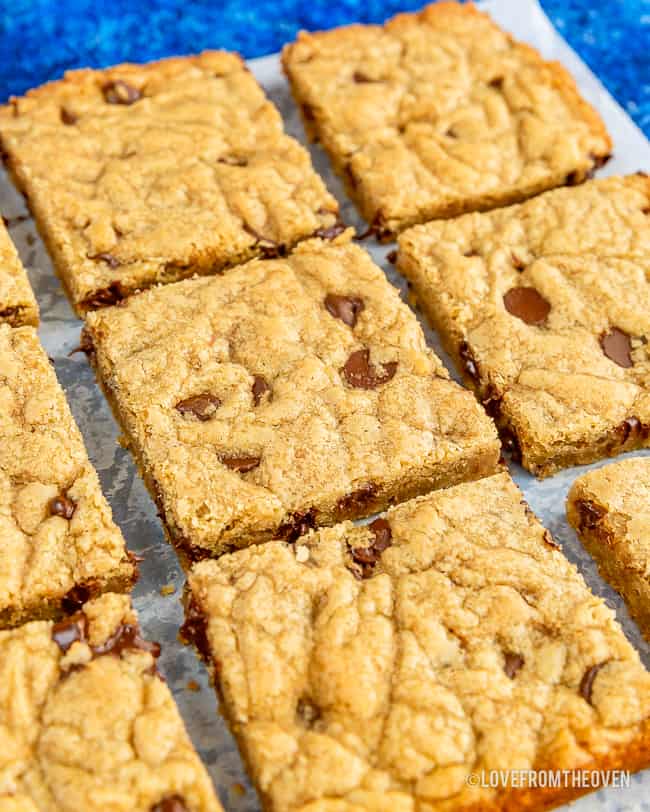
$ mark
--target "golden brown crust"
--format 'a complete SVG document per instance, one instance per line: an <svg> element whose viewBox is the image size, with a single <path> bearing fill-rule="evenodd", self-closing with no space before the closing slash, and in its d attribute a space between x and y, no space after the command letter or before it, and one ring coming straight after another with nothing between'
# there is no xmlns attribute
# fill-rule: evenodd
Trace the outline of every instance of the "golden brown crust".
<svg viewBox="0 0 650 812"><path fill-rule="evenodd" d="M128 591L137 577L137 568L127 552L122 534L112 519L110 510L54 372L33 328L0 325L0 627L13 626L35 618L57 618L80 601L108 590Z"/></svg>
<svg viewBox="0 0 650 812"><path fill-rule="evenodd" d="M285 134L280 115L237 55L206 51L199 56L168 59L146 65L125 64L99 71L77 70L0 108L0 138L12 179L25 195L58 272L79 314L118 301L141 288L198 274L212 274L255 256L284 253L301 240L336 224L339 207L311 166L309 155L299 143Z"/></svg>
<svg viewBox="0 0 650 812"><path fill-rule="evenodd" d="M414 14L399 14L382 27L355 25L314 34L301 33L296 42L283 48L282 61L310 137L321 141L352 198L382 240L417 222L515 203L560 184L581 182L610 155L612 143L598 114L579 94L574 81L559 63L545 62L537 51L502 32L487 15L468 4L435 3Z"/></svg>
<svg viewBox="0 0 650 812"><path fill-rule="evenodd" d="M187 606L185 633L208 660L226 714L268 812L351 812L356 809L443 812L546 810L589 790L573 786L572 776L551 789L481 787L481 774L496 770L562 771L645 768L650 760L650 676L603 601L595 597L527 507L507 473L404 502L367 527L346 523L311 533L293 545L272 542L195 565L189 579L192 597Z"/></svg>
<svg viewBox="0 0 650 812"><path fill-rule="evenodd" d="M435 488L494 472L500 449L491 423L470 395L450 381L440 362L426 346L418 322L364 251L349 242L350 233L331 241L305 241L286 259L254 261L216 280L191 280L140 294L120 307L88 315L85 333L93 348L93 360L174 541L194 555L214 554L277 536L300 534L311 526L366 515L394 501Z"/></svg>
<svg viewBox="0 0 650 812"><path fill-rule="evenodd" d="M650 445L650 363L647 313L650 308L650 181L645 175L636 175L588 182L578 187L554 190L517 206L418 226L401 235L397 268L412 282L419 303L463 375L496 420L506 439L528 469L542 477L564 468ZM538 313L521 311L507 299L515 293L542 308Z"/></svg>

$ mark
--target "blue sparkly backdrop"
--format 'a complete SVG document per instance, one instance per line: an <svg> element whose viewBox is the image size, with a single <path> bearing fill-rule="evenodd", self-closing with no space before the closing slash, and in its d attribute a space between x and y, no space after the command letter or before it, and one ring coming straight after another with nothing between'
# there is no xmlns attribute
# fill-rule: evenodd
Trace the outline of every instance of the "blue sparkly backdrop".
<svg viewBox="0 0 650 812"><path fill-rule="evenodd" d="M300 29L322 29L354 21L378 22L398 11L419 8L425 0L258 0L217 2L177 0L33 0L0 0L0 101L61 74L67 68L82 66L101 66L123 61L144 61L163 56L219 47L237 50L248 58L275 52ZM650 0L542 0L543 6L558 29L638 123L650 136Z"/></svg>

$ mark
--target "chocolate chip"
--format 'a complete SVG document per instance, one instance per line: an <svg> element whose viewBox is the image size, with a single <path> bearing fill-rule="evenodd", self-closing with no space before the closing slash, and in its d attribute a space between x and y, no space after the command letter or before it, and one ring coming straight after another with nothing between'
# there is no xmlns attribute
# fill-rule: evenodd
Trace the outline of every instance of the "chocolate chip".
<svg viewBox="0 0 650 812"><path fill-rule="evenodd" d="M216 411L221 405L221 400L217 397L209 393L203 393L198 395L190 397L177 403L175 408L181 415L185 416L190 415L203 422L207 421L213 418Z"/></svg>
<svg viewBox="0 0 650 812"><path fill-rule="evenodd" d="M50 514L53 516L58 516L67 520L71 520L75 512L77 504L65 494L60 494L59 496L55 497L50 501L49 506Z"/></svg>
<svg viewBox="0 0 650 812"><path fill-rule="evenodd" d="M329 240L333 240L334 239L346 230L347 226L341 221L337 219L337 222L328 228L322 227L313 232L313 237Z"/></svg>
<svg viewBox="0 0 650 812"><path fill-rule="evenodd" d="M491 79L488 83L490 87L500 90L502 89L504 81L504 76L498 76Z"/></svg>
<svg viewBox="0 0 650 812"><path fill-rule="evenodd" d="M363 232L354 238L358 241L363 240L374 235L379 241L384 241L391 238L393 236L391 231L386 225L383 212L380 208L377 212L368 228Z"/></svg>
<svg viewBox="0 0 650 812"><path fill-rule="evenodd" d="M159 802L150 807L150 812L189 812L189 808L186 806L185 799L176 793L175 795L165 797Z"/></svg>
<svg viewBox="0 0 650 812"><path fill-rule="evenodd" d="M271 392L271 388L263 376L255 376L253 381L252 390L254 405L258 406L266 392Z"/></svg>
<svg viewBox="0 0 650 812"><path fill-rule="evenodd" d="M295 541L316 526L316 509L312 506L308 511L292 513L288 521L284 522L279 528L276 537L291 543Z"/></svg>
<svg viewBox="0 0 650 812"><path fill-rule="evenodd" d="M522 454L520 445L517 437L511 429L503 428L500 433L505 451L509 453L512 461L519 464L522 464Z"/></svg>
<svg viewBox="0 0 650 812"><path fill-rule="evenodd" d="M382 364L383 371L379 371L376 366L371 365L369 348L355 351L351 354L341 372L346 382L353 388L374 389L392 379L397 371L398 362L390 362Z"/></svg>
<svg viewBox="0 0 650 812"><path fill-rule="evenodd" d="M301 106L302 113L305 120L312 122L315 120L313 109L309 104L303 103Z"/></svg>
<svg viewBox="0 0 650 812"><path fill-rule="evenodd" d="M254 469L259 466L261 459L259 456L227 456L221 457L221 461L226 467L239 473L246 473Z"/></svg>
<svg viewBox="0 0 650 812"><path fill-rule="evenodd" d="M321 711L310 699L302 697L298 701L296 711L296 713L300 721L308 728L313 726L321 717Z"/></svg>
<svg viewBox="0 0 650 812"><path fill-rule="evenodd" d="M478 363L475 359L469 345L465 340L459 346L459 356L462 363L463 370L474 383L479 383L480 376Z"/></svg>
<svg viewBox="0 0 650 812"><path fill-rule="evenodd" d="M258 232L246 223L244 223L243 227L245 231L255 238L256 242L256 246L260 248L263 256L266 258L275 258L286 255L286 247L276 241L266 237Z"/></svg>
<svg viewBox="0 0 650 812"><path fill-rule="evenodd" d="M368 526L375 536L375 542L373 543L373 547L377 552L381 553L391 545L392 541L392 532L390 524L385 518L378 518L369 524Z"/></svg>
<svg viewBox="0 0 650 812"><path fill-rule="evenodd" d="M141 94L139 90L122 80L114 80L103 85L102 90L105 100L108 104L130 105L141 99Z"/></svg>
<svg viewBox="0 0 650 812"><path fill-rule="evenodd" d="M502 397L497 390L492 384L488 384L485 395L482 397L481 402L484 407L487 414L494 419L497 420L501 417L501 411Z"/></svg>
<svg viewBox="0 0 650 812"><path fill-rule="evenodd" d="M382 79L374 79L368 76L361 71L356 70L353 75L353 81L356 83L379 83L383 81Z"/></svg>
<svg viewBox="0 0 650 812"><path fill-rule="evenodd" d="M120 282L113 282L107 287L95 291L82 301L83 307L90 310L117 304L126 297L126 292Z"/></svg>
<svg viewBox="0 0 650 812"><path fill-rule="evenodd" d="M358 514L360 510L365 510L372 501L376 493L376 486L371 483L366 483L345 496L339 499L337 503L337 510L339 514L347 515L350 514Z"/></svg>
<svg viewBox="0 0 650 812"><path fill-rule="evenodd" d="M80 351L90 357L94 352L94 346L92 338L85 328L84 328L81 333L79 345L68 353L68 358Z"/></svg>
<svg viewBox="0 0 650 812"><path fill-rule="evenodd" d="M592 154L590 157L592 158L594 167L595 169L599 169L605 165L612 159L613 155L609 154L597 156Z"/></svg>
<svg viewBox="0 0 650 812"><path fill-rule="evenodd" d="M396 264L398 257L398 252L396 249L391 251L386 255L386 259L389 263L393 264Z"/></svg>
<svg viewBox="0 0 650 812"><path fill-rule="evenodd" d="M98 260L102 261L109 265L113 270L121 265L121 263L119 259L110 253L106 252L101 252L94 255L89 255L88 259Z"/></svg>
<svg viewBox="0 0 650 812"><path fill-rule="evenodd" d="M512 263L516 270L521 271L525 269L526 263L522 260L512 251L511 256Z"/></svg>
<svg viewBox="0 0 650 812"><path fill-rule="evenodd" d="M590 704L592 703L592 698L593 684L596 677L599 672L607 663L603 662L596 665L589 667L585 672L583 676L579 687L579 691L583 698Z"/></svg>
<svg viewBox="0 0 650 812"><path fill-rule="evenodd" d="M591 530L597 527L607 512L605 508L589 500L578 500L576 504L579 516L578 527L579 531Z"/></svg>
<svg viewBox="0 0 650 812"><path fill-rule="evenodd" d="M248 164L248 158L231 155L221 156L216 162L230 166L241 167L246 167Z"/></svg>
<svg viewBox="0 0 650 812"><path fill-rule="evenodd" d="M514 679L517 673L523 666L525 662L524 658L519 654L508 651L504 653L504 663L503 668L506 675L512 680Z"/></svg>
<svg viewBox="0 0 650 812"><path fill-rule="evenodd" d="M181 638L185 643L194 645L201 657L207 662L210 658L210 646L207 633L207 621L203 613L193 596L186 608L185 619L180 631Z"/></svg>
<svg viewBox="0 0 650 812"><path fill-rule="evenodd" d="M544 323L550 311L551 307L550 303L533 287L516 287L509 290L503 297L503 302L507 311L529 325L539 325Z"/></svg>
<svg viewBox="0 0 650 812"><path fill-rule="evenodd" d="M364 307L364 303L362 298L355 296L347 296L329 293L325 296L324 303L325 307L332 316L339 319L352 328L356 325L359 313L363 311Z"/></svg>
<svg viewBox="0 0 650 812"><path fill-rule="evenodd" d="M374 571L374 567L381 557L382 552L391 545L392 533L389 522L383 518L379 518L372 522L367 528L374 534L374 541L367 547L351 548L351 556L359 574L363 578L370 577Z"/></svg>
<svg viewBox="0 0 650 812"><path fill-rule="evenodd" d="M68 613L73 613L78 612L85 603L93 597L99 594L100 588L98 583L89 583L81 585L76 585L67 592L62 601L62 608Z"/></svg>
<svg viewBox="0 0 650 812"><path fill-rule="evenodd" d="M577 185L582 182L585 178L583 173L576 170L567 174L565 180L565 184L568 186L573 186Z"/></svg>
<svg viewBox="0 0 650 812"><path fill-rule="evenodd" d="M644 426L638 418L633 416L628 418L627 418L617 427L616 432L620 439L620 444L623 445L631 438L635 439L640 438L646 438L650 432L649 427Z"/></svg>
<svg viewBox="0 0 650 812"><path fill-rule="evenodd" d="M81 612L80 612L53 625L51 633L52 640L57 644L63 653L67 652L74 642L85 642L87 629L87 617Z"/></svg>
<svg viewBox="0 0 650 812"><path fill-rule="evenodd" d="M78 120L78 116L63 106L60 111L60 118L62 123L66 125L74 125Z"/></svg>
<svg viewBox="0 0 650 812"><path fill-rule="evenodd" d="M92 651L95 656L111 655L119 657L124 650L136 649L151 653L154 658L158 657L160 653L160 644L147 641L140 636L138 625L132 624L120 624L113 633L102 644L92 647Z"/></svg>
<svg viewBox="0 0 650 812"><path fill-rule="evenodd" d="M631 356L631 343L630 336L619 328L613 327L609 332L603 333L600 337L600 343L603 353L611 360L622 368L629 368L633 366L633 362Z"/></svg>

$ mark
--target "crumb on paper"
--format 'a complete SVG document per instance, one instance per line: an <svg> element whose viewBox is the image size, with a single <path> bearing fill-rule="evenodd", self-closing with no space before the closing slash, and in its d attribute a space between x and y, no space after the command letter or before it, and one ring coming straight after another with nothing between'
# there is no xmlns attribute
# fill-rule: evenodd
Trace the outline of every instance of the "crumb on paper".
<svg viewBox="0 0 650 812"><path fill-rule="evenodd" d="M236 782L231 785L232 794L242 798L246 793L246 789L240 782Z"/></svg>
<svg viewBox="0 0 650 812"><path fill-rule="evenodd" d="M175 586L170 583L169 584L163 585L160 589L160 594L165 597L174 594L175 590Z"/></svg>
<svg viewBox="0 0 650 812"><path fill-rule="evenodd" d="M200 692L201 688L198 682L192 679L191 679L187 682L186 686L189 691L196 692Z"/></svg>

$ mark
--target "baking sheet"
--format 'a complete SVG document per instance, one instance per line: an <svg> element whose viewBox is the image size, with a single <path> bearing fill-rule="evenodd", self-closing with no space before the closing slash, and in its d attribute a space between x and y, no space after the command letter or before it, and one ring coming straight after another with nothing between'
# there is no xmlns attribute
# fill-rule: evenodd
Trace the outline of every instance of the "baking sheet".
<svg viewBox="0 0 650 812"><path fill-rule="evenodd" d="M144 557L134 599L146 636L162 643L161 669L173 692L194 743L210 771L227 812L258 812L260 806L243 770L237 749L218 710L204 667L197 660L192 649L180 645L176 636L183 618L180 600L184 577L173 550L165 541L155 510L128 452L118 445L118 429L83 354L67 356L78 345L81 323L73 314L23 202L3 173L0 177L0 209L6 218L39 300L42 321L39 334L54 364L112 507L115 519L122 529L130 549ZM645 137L552 27L535 0L492 0L479 4L510 32L537 47L548 58L560 59L575 76L584 95L599 109L615 142L614 157L600 174L630 173L642 169L650 171L650 146ZM584 552L565 519L564 502L570 484L581 469L571 469L539 483L517 466L512 466L512 473L536 513L561 544L568 558L577 565L592 589L614 607L628 637L650 667L650 650L616 594L599 578L593 560ZM650 811L650 770L632 777L630 789L604 789L573 804L571 809L613 812ZM300 120L281 72L278 55L250 61L249 66L283 114L288 131L304 142ZM344 219L362 232L366 227L344 195L321 150L312 148L314 164L342 205ZM368 239L364 244L392 281L405 294L405 283L384 257L395 245L380 246ZM424 326L428 339L454 373L433 332Z"/></svg>

